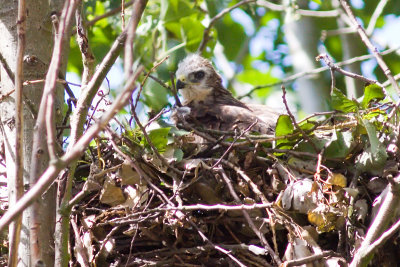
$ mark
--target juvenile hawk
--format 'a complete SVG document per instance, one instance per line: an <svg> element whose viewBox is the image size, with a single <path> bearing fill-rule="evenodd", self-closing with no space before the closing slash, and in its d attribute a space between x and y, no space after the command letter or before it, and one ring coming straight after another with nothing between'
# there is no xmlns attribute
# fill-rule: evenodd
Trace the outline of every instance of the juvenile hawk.
<svg viewBox="0 0 400 267"><path fill-rule="evenodd" d="M177 82L176 86L183 96L183 105L190 108L190 115L207 128L226 131L230 131L234 129L244 130L255 123L251 130L264 134L270 134L274 132L275 124L279 114L273 110L263 105L251 104L246 104L234 98L230 92L223 87L221 78L212 65L210 61L196 54L191 54L179 63L177 73L176 71Z"/></svg>

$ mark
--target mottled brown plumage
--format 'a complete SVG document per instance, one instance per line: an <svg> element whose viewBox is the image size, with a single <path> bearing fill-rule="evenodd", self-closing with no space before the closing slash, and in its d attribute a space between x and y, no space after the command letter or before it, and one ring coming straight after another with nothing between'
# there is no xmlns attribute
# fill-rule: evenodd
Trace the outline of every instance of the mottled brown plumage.
<svg viewBox="0 0 400 267"><path fill-rule="evenodd" d="M183 96L183 104L190 108L190 115L207 128L226 131L230 131L235 129L244 130L253 124L255 124L250 130L264 134L270 134L274 131L276 120L280 114L263 105L246 104L234 98L230 92L223 87L221 78L215 70L210 61L196 54L191 54L179 63L176 74L177 78L177 88Z"/></svg>

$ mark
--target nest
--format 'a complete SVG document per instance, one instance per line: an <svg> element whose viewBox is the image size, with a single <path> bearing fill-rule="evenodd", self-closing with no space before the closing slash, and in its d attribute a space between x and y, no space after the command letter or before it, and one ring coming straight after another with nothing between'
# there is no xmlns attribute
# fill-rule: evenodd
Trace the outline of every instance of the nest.
<svg viewBox="0 0 400 267"><path fill-rule="evenodd" d="M389 181L398 170L397 134L389 122L393 118L381 107L380 112L370 109L357 113L328 113L321 119L308 118L298 123L293 123L288 115L280 116L274 136L259 135L246 131L223 132L205 129L186 123L175 126L160 123L151 130L140 131L125 128L120 135L108 129L107 136L85 158L91 165L82 165L78 168L75 189L78 197L72 213L73 245L74 262L94 264L98 266L269 266L309 264L316 266L344 266L351 261L379 208L379 203L373 207L371 203L382 200ZM398 245L391 246L378 251L374 261L398 262ZM387 105L386 111L394 106Z"/></svg>

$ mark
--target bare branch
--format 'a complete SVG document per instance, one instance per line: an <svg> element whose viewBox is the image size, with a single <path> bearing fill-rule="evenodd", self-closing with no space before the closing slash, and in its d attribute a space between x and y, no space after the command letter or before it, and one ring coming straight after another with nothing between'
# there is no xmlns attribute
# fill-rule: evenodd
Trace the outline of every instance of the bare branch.
<svg viewBox="0 0 400 267"><path fill-rule="evenodd" d="M375 10L370 19L368 26L366 30L366 34L369 36L373 33L376 23L378 19L382 13L388 1L389 0L380 0Z"/></svg>
<svg viewBox="0 0 400 267"><path fill-rule="evenodd" d="M371 52L372 52L378 63L378 64L388 79L390 80L391 84L398 94L400 94L400 89L390 70L383 59L379 51L372 43L369 39L367 34L364 29L359 23L356 19L349 5L346 0L340 0L340 2L344 10L345 10L353 25L357 30L361 38L361 39Z"/></svg>
<svg viewBox="0 0 400 267"><path fill-rule="evenodd" d="M10 202L10 207L21 198L24 192L23 173L24 169L23 136L24 123L23 116L23 61L25 49L26 37L25 35L26 31L26 11L25 0L18 0L18 10L17 33L18 37L16 66L15 75L15 125L16 136L15 143L15 180L13 184L15 186L10 190L14 192L14 196ZM10 228L10 236L9 240L10 244L10 248L8 266L17 266L18 262L18 249L20 241L20 234L22 222L22 216L18 216L18 217Z"/></svg>
<svg viewBox="0 0 400 267"><path fill-rule="evenodd" d="M211 29L217 21L223 17L225 15L234 9L242 5L254 2L256 2L256 0L244 0L230 7L226 8L220 12L214 17L210 20L208 27L204 30L202 40L197 50L198 53L202 53L206 46L206 45L210 38L209 34L210 34Z"/></svg>
<svg viewBox="0 0 400 267"><path fill-rule="evenodd" d="M371 259L370 255L374 251L369 249L370 245L379 238L379 237L383 232L388 224L395 214L395 210L397 207L399 201L400 195L399 191L400 187L400 175L396 176L398 177L393 178L389 181L388 188L388 192L381 205L379 210L367 232L363 241L360 246L357 250L349 267L367 265L370 259Z"/></svg>
<svg viewBox="0 0 400 267"><path fill-rule="evenodd" d="M92 26L102 19L115 15L122 11L123 9L132 5L134 1L132 1L124 2L124 0L122 1L123 5L120 6L108 11L101 15L96 17L91 20L83 24L87 27L88 27Z"/></svg>
<svg viewBox="0 0 400 267"><path fill-rule="evenodd" d="M5 70L10 79L10 80L15 81L15 76L11 69L6 60L0 52L0 62Z"/></svg>
<svg viewBox="0 0 400 267"><path fill-rule="evenodd" d="M126 39L124 52L125 54L124 59L125 75L125 79L127 79L132 72L132 65L134 60L133 53L133 42L135 38L136 30L138 24L140 20L145 7L147 3L147 0L136 0L134 3L132 8L131 21L127 27L127 39Z"/></svg>
<svg viewBox="0 0 400 267"><path fill-rule="evenodd" d="M75 146L56 162L52 163L38 180L36 184L18 201L12 210L8 210L0 219L0 231L1 231L24 210L31 205L33 201L41 195L56 178L59 172L83 154L86 148L94 137L98 135L99 132L105 128L108 123L127 103L131 95L137 87L134 86L137 79L144 69L141 65L135 74L130 77L125 86L123 91L114 102L110 108L95 125L91 126L78 141Z"/></svg>
<svg viewBox="0 0 400 267"><path fill-rule="evenodd" d="M240 99L249 96L256 91L261 89L264 88L278 86L287 84L293 81L302 77L308 76L322 72L330 69L328 65L324 67L316 68L316 69L308 71L300 72L287 77L278 82L257 86L253 88L247 93L243 95L238 97ZM368 54L370 55L365 55L357 57L352 58L344 61L338 62L337 61L336 66L342 66L349 65L356 62L367 60L375 57L372 55ZM383 55L387 55L394 52L399 51L400 47L396 47L384 51L380 54ZM386 82L382 84L387 87Z"/></svg>

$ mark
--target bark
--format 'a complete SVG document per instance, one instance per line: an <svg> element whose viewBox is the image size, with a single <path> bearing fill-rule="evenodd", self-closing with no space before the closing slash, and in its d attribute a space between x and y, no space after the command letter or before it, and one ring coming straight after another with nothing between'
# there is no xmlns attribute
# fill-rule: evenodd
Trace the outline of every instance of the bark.
<svg viewBox="0 0 400 267"><path fill-rule="evenodd" d="M60 10L53 3L61 1L52 1L40 0L38 1L26 1L27 12L26 17L26 44L23 67L24 71L23 80L36 80L45 78L52 51L53 40L50 16L52 11ZM54 243L53 234L55 210L54 188L46 192L36 203L37 210L33 214L33 209L27 209L23 215L23 222L20 241L18 266L33 266L31 259L30 242L39 249L40 259L48 266L53 266L54 256ZM15 73L17 42L17 1L0 0L0 52L4 59L1 69L1 94L5 95L14 89L13 80L5 70L4 65L8 65L11 71ZM24 86L23 93L23 118L24 122L23 137L23 152L25 156L23 162L24 167L23 174L25 191L33 185L30 179L33 136L34 127L37 114L37 109L42 95L43 83L38 83ZM9 188L13 188L13 184L15 180L15 130L14 126L15 120L14 93L4 98L0 104L1 123L4 139L7 170L7 177L9 184ZM61 87L57 94L58 100L54 108L59 109L63 99L63 92ZM40 151L39 155L45 158L40 170L34 173L40 173L48 164L45 151ZM15 202L15 193L12 189L9 193L10 210ZM32 240L29 235L32 231L37 235ZM38 218L36 222L32 224L32 217Z"/></svg>

